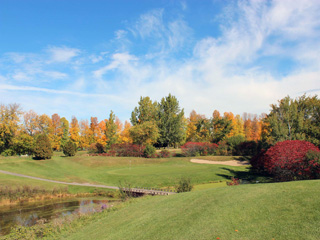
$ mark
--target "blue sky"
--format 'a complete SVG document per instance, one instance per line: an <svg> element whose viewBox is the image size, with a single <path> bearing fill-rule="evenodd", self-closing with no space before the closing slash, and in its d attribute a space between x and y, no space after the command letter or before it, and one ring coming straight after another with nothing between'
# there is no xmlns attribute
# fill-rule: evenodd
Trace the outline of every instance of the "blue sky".
<svg viewBox="0 0 320 240"><path fill-rule="evenodd" d="M187 117L192 109L209 117L216 108L222 113L231 111L236 114L269 112L269 105L286 96L296 97L304 93L311 95L320 94L320 0L238 1L191 1L147 0L143 1L61 0L2 0L0 10L0 103L7 104L15 102L20 104L25 111L32 109L39 114L45 113L49 115L56 113L69 119L74 115L79 119L88 119L94 115L100 120L107 118L111 109L123 121L129 119L131 112L139 100L140 96L149 96L154 100L159 101L170 93L177 97Z"/></svg>

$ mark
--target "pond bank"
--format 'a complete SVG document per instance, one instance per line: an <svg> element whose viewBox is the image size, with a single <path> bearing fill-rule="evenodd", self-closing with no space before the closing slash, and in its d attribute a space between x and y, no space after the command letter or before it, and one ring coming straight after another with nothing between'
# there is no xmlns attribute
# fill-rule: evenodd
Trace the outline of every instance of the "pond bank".
<svg viewBox="0 0 320 240"><path fill-rule="evenodd" d="M68 216L74 219L80 216L100 212L106 209L112 208L116 204L120 202L119 200L108 199L104 198L94 198L77 198L58 200L49 200L38 202L29 203L25 203L20 205L12 206L0 207L0 236L9 234L12 228L21 226L24 227L29 227L37 224L41 224L52 221L56 219L62 218Z"/></svg>

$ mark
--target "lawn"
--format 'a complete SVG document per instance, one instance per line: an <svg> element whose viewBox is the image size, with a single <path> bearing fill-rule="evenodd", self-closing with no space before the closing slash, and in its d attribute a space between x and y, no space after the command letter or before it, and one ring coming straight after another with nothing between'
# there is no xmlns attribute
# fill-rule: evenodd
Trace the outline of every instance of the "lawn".
<svg viewBox="0 0 320 240"><path fill-rule="evenodd" d="M91 156L81 153L73 157L65 157L60 153L56 153L52 159L39 161L28 158L14 157L0 158L0 169L17 173L44 178L69 182L83 182L96 183L108 185L118 186L120 181L129 183L133 186L146 187L165 187L174 186L180 177L191 177L193 184L200 184L218 181L226 181L232 176L244 174L248 173L248 167L243 166L239 167L235 167L219 165L212 165L189 163L190 158L157 158L153 159L122 157L111 157ZM233 160L235 157L216 157L216 160ZM2 176L0 179L0 185L7 178Z"/></svg>
<svg viewBox="0 0 320 240"><path fill-rule="evenodd" d="M91 221L82 226L80 221L75 229L69 229L61 236L56 236L61 239L96 239L169 239L231 239L240 240L244 239L267 240L307 239L312 240L319 240L320 232L319 224L320 220L319 198L320 194L320 180L306 181L279 183L244 185L210 189L167 196L150 197L136 200L132 203L114 212L105 212L98 215Z"/></svg>

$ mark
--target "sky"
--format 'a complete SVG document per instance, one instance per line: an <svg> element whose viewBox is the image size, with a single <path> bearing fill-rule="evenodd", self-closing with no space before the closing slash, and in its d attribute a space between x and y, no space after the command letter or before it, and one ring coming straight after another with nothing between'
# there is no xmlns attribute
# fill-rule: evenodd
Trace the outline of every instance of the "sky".
<svg viewBox="0 0 320 240"><path fill-rule="evenodd" d="M0 104L19 103L24 111L33 110L39 114L46 114L50 116L55 113L70 120L73 115L79 120L97 116L99 121L108 118L111 109L122 121L129 120L132 111L141 97L149 96L152 100L159 101L170 93L177 98L187 117L192 110L210 117L215 109L221 112L232 112L240 115L245 112L257 114L269 113L271 104L288 95L294 99L304 94L312 96L320 93L320 0L241 1L207 0L179 1L175 0L1 0L0 9Z"/></svg>

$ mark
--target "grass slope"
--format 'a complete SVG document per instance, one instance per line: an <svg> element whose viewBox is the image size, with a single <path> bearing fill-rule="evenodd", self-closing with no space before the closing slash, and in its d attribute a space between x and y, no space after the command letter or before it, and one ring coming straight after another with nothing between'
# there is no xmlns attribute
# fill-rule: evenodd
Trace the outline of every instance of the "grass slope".
<svg viewBox="0 0 320 240"><path fill-rule="evenodd" d="M86 182L117 186L119 185L119 181L126 181L134 186L149 187L159 187L174 186L179 178L183 176L189 176L195 184L206 183L213 181L223 181L235 175L235 172L248 172L247 167L235 167L219 165L210 165L190 163L190 158L172 158L158 159L132 158L102 157L98 156L94 157L90 157L82 154L74 157L64 157L57 154L50 160L37 161L30 158L22 158L16 157L0 158L0 169L13 172L44 178L69 182ZM219 160L230 160L234 157L215 157Z"/></svg>
<svg viewBox="0 0 320 240"><path fill-rule="evenodd" d="M83 227L70 236L65 236L65 239L93 239L97 240L102 239L218 239L261 239L265 240L272 239L278 240L283 239L319 239L320 233L319 223L320 219L320 207L319 203L320 193L320 180L315 181L305 181L281 183L247 185L210 189L200 191L167 196L152 197L136 200L131 204L115 212L103 213L101 218Z"/></svg>

